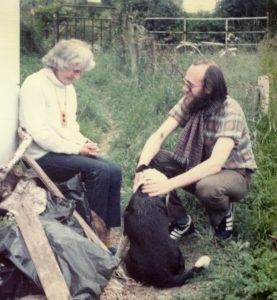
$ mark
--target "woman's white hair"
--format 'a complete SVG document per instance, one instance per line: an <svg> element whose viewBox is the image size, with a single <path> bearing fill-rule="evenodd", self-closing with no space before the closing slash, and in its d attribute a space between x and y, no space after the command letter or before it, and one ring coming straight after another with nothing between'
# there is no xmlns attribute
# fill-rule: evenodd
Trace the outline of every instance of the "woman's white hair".
<svg viewBox="0 0 277 300"><path fill-rule="evenodd" d="M62 71L68 70L77 65L81 65L82 69L86 71L92 69L95 65L93 53L89 44L83 41L76 39L71 39L67 40L61 40L51 49L49 51L42 59L43 64L48 67L54 69Z"/></svg>

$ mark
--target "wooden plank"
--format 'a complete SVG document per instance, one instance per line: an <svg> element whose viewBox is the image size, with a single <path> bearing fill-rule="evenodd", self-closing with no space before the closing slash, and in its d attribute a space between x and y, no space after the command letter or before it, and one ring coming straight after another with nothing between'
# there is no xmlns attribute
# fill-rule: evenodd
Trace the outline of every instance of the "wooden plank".
<svg viewBox="0 0 277 300"><path fill-rule="evenodd" d="M47 299L52 300L65 300L72 299L69 291L51 248L43 228L38 217L35 213L30 202L26 200L27 195L21 200L21 204L18 208L18 214L15 215L17 223L21 232L26 245L36 269L39 278Z"/></svg>
<svg viewBox="0 0 277 300"><path fill-rule="evenodd" d="M35 172L45 185L51 193L58 197L64 198L64 196L58 188L47 175L43 170L37 163L36 161L32 159L29 155L24 155L24 159L28 164ZM76 210L73 212L73 216L76 218L80 225L83 229L88 238L94 242L103 249L109 252L108 248L106 246L95 233L91 228L84 220Z"/></svg>
<svg viewBox="0 0 277 300"><path fill-rule="evenodd" d="M13 193L0 203L0 207L11 211L15 216L17 223L37 272L39 278L47 299L52 300L65 300L72 299L68 288L57 263L55 257L39 219L34 209L34 199L30 195L29 191L32 186L32 181L26 181L20 180Z"/></svg>

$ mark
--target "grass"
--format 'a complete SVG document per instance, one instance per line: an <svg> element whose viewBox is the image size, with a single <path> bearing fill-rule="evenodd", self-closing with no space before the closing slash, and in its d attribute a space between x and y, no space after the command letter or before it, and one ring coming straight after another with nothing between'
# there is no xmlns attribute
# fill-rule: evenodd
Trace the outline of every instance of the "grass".
<svg viewBox="0 0 277 300"><path fill-rule="evenodd" d="M193 253L209 254L212 259L211 266L201 279L206 285L197 294L197 298L193 295L178 295L176 299L252 299L276 299L277 257L275 244L269 239L269 235L277 236L276 213L277 151L276 116L277 82L272 79L277 77L276 41L263 45L261 52L241 53L235 57L222 57L207 54L205 58L212 58L220 64L225 74L230 95L239 101L244 109L249 126L258 168L248 194L236 207L235 229L237 234L233 240L217 244L208 228L207 218L203 209L194 197L189 196L184 204L191 214L199 231L199 235L188 239L181 245L182 251L193 259ZM183 72L198 57L181 54L175 57L171 54L161 55L154 69L150 56L145 53L140 59L137 72L132 74L127 60L122 55L119 49L115 48L105 52L95 53L97 64L93 70L85 74L81 80L75 84L79 100L79 110L78 114L82 131L93 140L103 144L111 134L113 138L107 156L115 161L122 167L123 177L122 210L130 198L136 158L148 137L161 123L166 117L168 111L182 95L181 91ZM253 104L247 95L250 88L256 86L257 78L263 74L270 74L271 92L271 107L268 116L263 116L253 108ZM21 66L22 81L29 74L40 67L38 57L23 56ZM174 145L176 134L167 141L165 147L169 149Z"/></svg>

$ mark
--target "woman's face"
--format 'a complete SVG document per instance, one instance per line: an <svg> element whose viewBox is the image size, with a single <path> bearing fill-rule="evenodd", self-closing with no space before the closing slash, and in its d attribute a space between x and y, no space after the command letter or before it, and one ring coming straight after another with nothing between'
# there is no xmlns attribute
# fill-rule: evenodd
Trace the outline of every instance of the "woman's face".
<svg viewBox="0 0 277 300"><path fill-rule="evenodd" d="M58 80L64 84L65 85L70 85L74 80L78 80L81 76L83 69L80 65L76 65L66 70L62 70L64 71L58 70L57 70L54 72Z"/></svg>

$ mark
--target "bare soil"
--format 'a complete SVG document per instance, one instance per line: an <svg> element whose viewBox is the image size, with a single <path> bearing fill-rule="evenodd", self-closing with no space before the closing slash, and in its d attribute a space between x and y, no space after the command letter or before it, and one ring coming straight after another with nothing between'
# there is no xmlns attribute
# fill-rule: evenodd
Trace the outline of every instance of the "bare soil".
<svg viewBox="0 0 277 300"><path fill-rule="evenodd" d="M128 276L124 269L124 264L122 264L115 273L113 277L101 296L101 300L133 300L137 299L146 300L166 300L175 298L179 296L180 298L190 295L196 297L201 295L201 291L211 283L209 282L201 280L189 282L184 285L180 287L171 288L167 289L156 289L158 288L144 286L138 282L135 281ZM193 264L201 255L199 254L192 254L188 260L186 260L186 268L190 268Z"/></svg>

